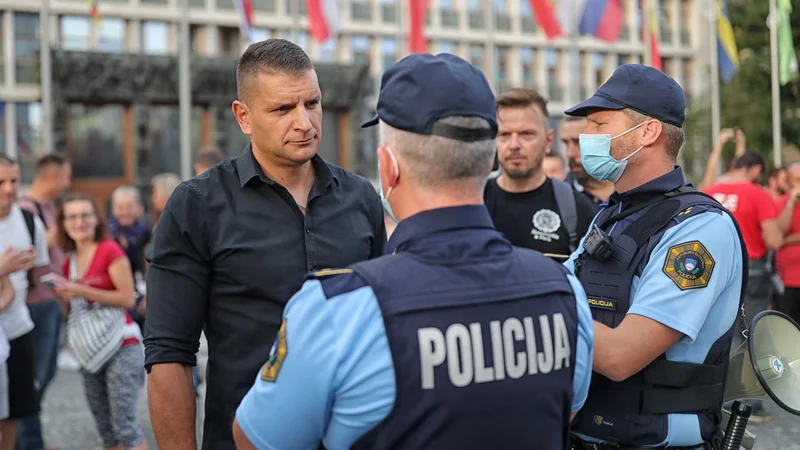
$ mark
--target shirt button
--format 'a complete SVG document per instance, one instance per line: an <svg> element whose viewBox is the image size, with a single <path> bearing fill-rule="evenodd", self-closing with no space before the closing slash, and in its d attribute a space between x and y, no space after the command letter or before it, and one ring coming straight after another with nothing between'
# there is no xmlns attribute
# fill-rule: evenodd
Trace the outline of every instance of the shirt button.
<svg viewBox="0 0 800 450"><path fill-rule="evenodd" d="M307 234L310 234L311 231L310 228L307 228L306 231Z"/></svg>

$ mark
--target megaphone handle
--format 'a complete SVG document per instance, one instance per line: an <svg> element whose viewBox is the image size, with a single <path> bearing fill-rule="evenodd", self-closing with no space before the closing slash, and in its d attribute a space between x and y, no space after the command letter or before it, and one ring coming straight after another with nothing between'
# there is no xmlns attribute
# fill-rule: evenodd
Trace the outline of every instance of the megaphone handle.
<svg viewBox="0 0 800 450"><path fill-rule="evenodd" d="M740 450L742 442L744 438L749 418L752 412L752 407L739 401L735 401L731 408L731 416L729 420L722 446L722 450Z"/></svg>

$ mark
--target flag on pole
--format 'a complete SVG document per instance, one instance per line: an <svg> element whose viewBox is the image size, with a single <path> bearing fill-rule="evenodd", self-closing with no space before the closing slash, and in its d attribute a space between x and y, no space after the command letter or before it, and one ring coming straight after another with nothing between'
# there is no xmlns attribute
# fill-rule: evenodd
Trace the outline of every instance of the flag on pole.
<svg viewBox="0 0 800 450"><path fill-rule="evenodd" d="M99 24L100 19L100 15L98 5L98 0L88 0L89 2L89 7L90 9L89 14L93 21L95 25Z"/></svg>
<svg viewBox="0 0 800 450"><path fill-rule="evenodd" d="M793 40L790 17L792 10L791 0L777 0L777 36L779 67L779 75L780 85L785 85L797 77L798 73L798 61L796 52L793 44Z"/></svg>
<svg viewBox="0 0 800 450"><path fill-rule="evenodd" d="M717 0L717 6L718 10L717 17L717 31L718 63L720 76L725 83L730 82L734 75L740 68L740 63L738 57L738 50L732 25L729 19L727 5L727 0Z"/></svg>
<svg viewBox="0 0 800 450"><path fill-rule="evenodd" d="M579 31L582 34L592 35L600 39L610 42L614 42L618 40L621 34L624 23L624 11L620 0L587 0L583 9L583 15L580 22Z"/></svg>
<svg viewBox="0 0 800 450"><path fill-rule="evenodd" d="M649 42L649 48L644 49L650 58L649 65L663 72L662 58L661 60L659 37L657 30L657 18L655 2L648 0L642 0L642 20L643 42Z"/></svg>
<svg viewBox="0 0 800 450"><path fill-rule="evenodd" d="M533 10L535 18L538 24L543 30L548 39L553 39L564 34L560 20L552 0L530 0L532 10ZM566 0L562 0L561 4L568 5L570 2ZM572 11L577 13L577 9Z"/></svg>
<svg viewBox="0 0 800 450"><path fill-rule="evenodd" d="M409 23L409 49L411 53L428 53L427 42L424 31L424 27L425 17L427 13L428 5L428 0L410 0Z"/></svg>
<svg viewBox="0 0 800 450"><path fill-rule="evenodd" d="M240 33L243 40L245 40L248 45L253 43L253 36L251 32L251 28L253 23L253 5L252 0L234 0L234 3L240 18Z"/></svg>
<svg viewBox="0 0 800 450"><path fill-rule="evenodd" d="M338 7L337 0L307 0L307 6L309 22L309 33L320 45L330 39L335 39L338 30L339 22Z"/></svg>

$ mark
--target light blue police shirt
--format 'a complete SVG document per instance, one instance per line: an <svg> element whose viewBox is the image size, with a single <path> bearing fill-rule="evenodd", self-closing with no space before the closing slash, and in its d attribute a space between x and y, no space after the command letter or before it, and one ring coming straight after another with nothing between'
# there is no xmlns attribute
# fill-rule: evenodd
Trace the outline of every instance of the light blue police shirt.
<svg viewBox="0 0 800 450"><path fill-rule="evenodd" d="M728 214L713 212L704 212L691 217L668 229L651 254L649 262L640 277L634 277L630 294L631 306L627 314L635 314L650 318L682 333L684 337L667 350L666 356L669 361L698 363L702 364L713 344L730 329L737 317L742 284L742 260L741 245L735 225ZM681 290L662 270L669 249L673 246L698 240L709 252L715 263L708 285L704 288ZM668 419L668 434L666 441L654 446L691 446L703 443L697 414L669 414ZM574 273L574 262L583 252L583 238L579 247L564 264ZM592 442L603 442L591 437L580 435L582 439Z"/></svg>
<svg viewBox="0 0 800 450"><path fill-rule="evenodd" d="M260 450L317 449L321 440L329 450L348 449L357 440L385 419L393 407L396 390L393 362L379 305L372 288L367 285L327 300L319 280L308 280L287 304L283 316L286 322L286 355L274 382L265 381L257 374L254 384L237 409L236 417L240 427L249 440ZM589 389L593 356L593 322L585 293L577 279L569 274L569 280L576 298L579 324L574 372L572 413L576 412L584 405Z"/></svg>

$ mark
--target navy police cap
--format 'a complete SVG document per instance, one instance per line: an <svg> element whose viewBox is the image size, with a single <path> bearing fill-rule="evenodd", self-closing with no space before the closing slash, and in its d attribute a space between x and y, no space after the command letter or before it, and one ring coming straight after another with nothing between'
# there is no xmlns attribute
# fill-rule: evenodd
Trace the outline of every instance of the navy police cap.
<svg viewBox="0 0 800 450"><path fill-rule="evenodd" d="M634 64L626 64L617 68L612 75L597 91L593 96L564 113L572 116L585 116L595 111L602 110L619 110L628 108L645 115L682 128L685 117L686 101L683 90L676 81L662 72L649 66Z"/></svg>
<svg viewBox="0 0 800 450"><path fill-rule="evenodd" d="M494 139L497 134L496 104L493 92L483 73L470 63L454 55L442 53L437 55L425 54L413 54L404 58L385 71L382 76L377 105L377 116L363 124L362 128L376 125L380 120L395 128L417 134L436 135L467 142ZM436 122L441 119L455 116L470 116L483 118L489 122L492 130L465 128Z"/></svg>

